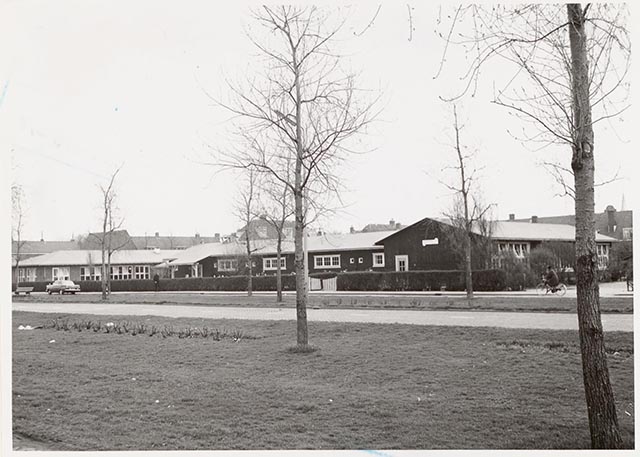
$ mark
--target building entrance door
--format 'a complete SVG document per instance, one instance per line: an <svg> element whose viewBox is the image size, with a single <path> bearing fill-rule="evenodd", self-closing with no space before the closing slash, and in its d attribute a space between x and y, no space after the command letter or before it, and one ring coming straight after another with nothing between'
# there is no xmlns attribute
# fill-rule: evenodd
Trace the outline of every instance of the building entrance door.
<svg viewBox="0 0 640 457"><path fill-rule="evenodd" d="M409 270L408 265L408 255L396 255L395 258L395 271L407 271Z"/></svg>

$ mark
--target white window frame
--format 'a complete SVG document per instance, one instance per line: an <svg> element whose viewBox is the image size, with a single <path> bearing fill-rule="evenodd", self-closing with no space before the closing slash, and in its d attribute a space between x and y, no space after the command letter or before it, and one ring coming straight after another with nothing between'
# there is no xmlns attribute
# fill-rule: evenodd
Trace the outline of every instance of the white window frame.
<svg viewBox="0 0 640 457"><path fill-rule="evenodd" d="M273 257L275 258L263 258L263 271L273 271L277 270L277 257ZM281 267L281 271L286 269L286 257L282 256L280 260Z"/></svg>
<svg viewBox="0 0 640 457"><path fill-rule="evenodd" d="M26 268L19 268L18 273L18 281L21 282L25 282L26 280Z"/></svg>
<svg viewBox="0 0 640 457"><path fill-rule="evenodd" d="M100 281L101 279L101 271L103 269L99 266L94 266L93 269L92 280Z"/></svg>
<svg viewBox="0 0 640 457"><path fill-rule="evenodd" d="M86 281L91 279L91 267L80 267L80 281Z"/></svg>
<svg viewBox="0 0 640 457"><path fill-rule="evenodd" d="M218 265L217 270L220 271L236 271L237 269L237 260L235 259L219 259L218 261Z"/></svg>
<svg viewBox="0 0 640 457"><path fill-rule="evenodd" d="M401 272L402 271L409 271L409 256L407 255L396 255L395 258L395 271ZM400 269L400 261L404 261L405 266L404 270Z"/></svg>
<svg viewBox="0 0 640 457"><path fill-rule="evenodd" d="M285 227L283 231L284 235L284 238L293 238L294 231L293 228L289 227Z"/></svg>
<svg viewBox="0 0 640 457"><path fill-rule="evenodd" d="M384 253L373 253L372 256L372 266L375 267L384 267L385 265L385 257ZM381 262L377 261L378 258L381 258Z"/></svg>
<svg viewBox="0 0 640 457"><path fill-rule="evenodd" d="M53 267L52 270L52 280L54 281L59 279L62 280L69 280L70 278L70 271L69 267Z"/></svg>
<svg viewBox="0 0 640 457"><path fill-rule="evenodd" d="M632 228L630 227L626 227L622 229L622 239L625 240L631 240L632 238Z"/></svg>
<svg viewBox="0 0 640 457"><path fill-rule="evenodd" d="M314 267L317 269L337 269L341 268L341 258L340 254L333 254L331 255L322 255L314 256Z"/></svg>
<svg viewBox="0 0 640 457"><path fill-rule="evenodd" d="M147 265L137 265L135 266L134 267L134 279L149 279L150 277L149 266Z"/></svg>

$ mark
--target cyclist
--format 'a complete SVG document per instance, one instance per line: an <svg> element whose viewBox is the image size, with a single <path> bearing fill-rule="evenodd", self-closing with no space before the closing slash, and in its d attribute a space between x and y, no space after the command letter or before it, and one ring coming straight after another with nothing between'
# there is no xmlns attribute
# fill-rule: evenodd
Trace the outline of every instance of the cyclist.
<svg viewBox="0 0 640 457"><path fill-rule="evenodd" d="M554 293L557 291L556 287L557 287L559 283L559 279L557 274L551 265L547 266L547 271L544 277L544 281L546 285L550 288L552 293Z"/></svg>

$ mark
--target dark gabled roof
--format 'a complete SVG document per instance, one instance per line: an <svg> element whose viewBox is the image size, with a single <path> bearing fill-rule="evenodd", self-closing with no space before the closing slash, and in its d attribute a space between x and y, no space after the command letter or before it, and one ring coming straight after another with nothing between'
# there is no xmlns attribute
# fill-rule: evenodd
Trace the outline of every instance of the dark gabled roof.
<svg viewBox="0 0 640 457"><path fill-rule="evenodd" d="M404 231L409 229L426 221L431 221L435 223L441 224L450 225L443 221L432 218L426 217L421 219L416 222L391 233L374 243L377 245L384 245L384 241L388 239L396 236Z"/></svg>
<svg viewBox="0 0 640 457"><path fill-rule="evenodd" d="M575 230L574 226L565 224L556 224L504 221L497 221L492 223L492 238L497 241L503 240L524 241L573 241L575 238ZM386 240L399 234L425 221L432 221L439 224L452 225L444 219L424 218L378 241L376 244L383 244ZM603 242L614 242L618 240L600 233L596 233L596 241ZM474 227L474 233L481 235L478 229Z"/></svg>

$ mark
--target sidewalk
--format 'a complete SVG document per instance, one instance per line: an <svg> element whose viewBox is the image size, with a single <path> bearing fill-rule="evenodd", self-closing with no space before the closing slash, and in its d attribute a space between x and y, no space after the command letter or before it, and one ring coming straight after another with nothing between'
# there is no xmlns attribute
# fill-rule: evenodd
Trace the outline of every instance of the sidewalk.
<svg viewBox="0 0 640 457"><path fill-rule="evenodd" d="M352 291L310 291L309 295L326 296L374 297L399 297L444 296L461 297L467 294L463 291ZM633 297L633 291L627 291L625 282L600 283L600 297ZM534 288L523 291L474 292L474 295L482 297L497 297L520 296L531 297L538 296ZM245 296L247 291L160 291L152 293L160 294L189 294L212 295ZM576 286L568 286L565 297L576 297ZM275 293L272 291L254 291L253 294L257 296L269 296ZM112 295L116 296L119 294L131 294L137 292L119 292L113 291ZM295 291L284 291L283 294L287 296L295 295ZM92 294L100 294L100 292L82 292L83 295ZM37 292L36 294L44 294L44 292ZM142 293L150 293L152 292L139 292Z"/></svg>
<svg viewBox="0 0 640 457"><path fill-rule="evenodd" d="M568 313L489 312L445 311L377 310L353 309L308 309L308 321L343 322L374 323L380 324L393 323L420 325L516 328L562 330L574 330L578 328L576 315ZM100 303L40 303L17 302L13 304L13 311L28 311L44 313L143 316L148 315L170 317L185 317L219 319L274 320L296 320L296 309L268 308L181 306L168 305ZM633 331L633 314L602 314L604 331Z"/></svg>

